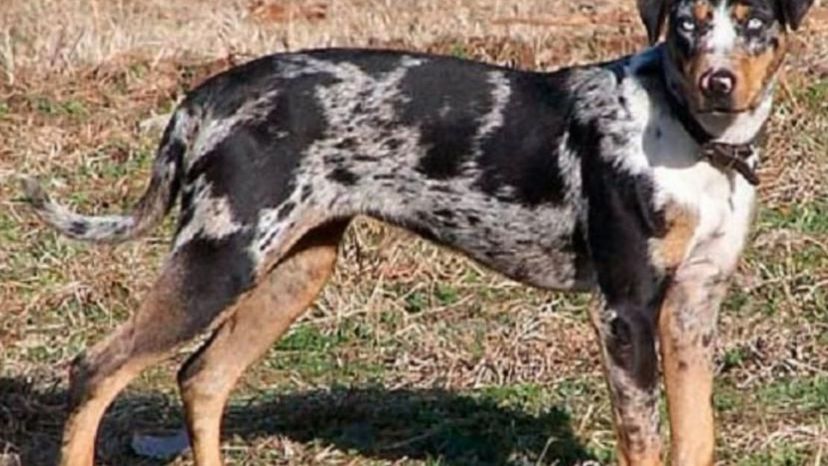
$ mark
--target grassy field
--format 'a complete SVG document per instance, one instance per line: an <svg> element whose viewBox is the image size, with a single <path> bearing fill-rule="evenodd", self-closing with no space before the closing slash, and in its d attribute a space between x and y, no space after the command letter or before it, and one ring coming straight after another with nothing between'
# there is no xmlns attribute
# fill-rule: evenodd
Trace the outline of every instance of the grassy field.
<svg viewBox="0 0 828 466"><path fill-rule="evenodd" d="M38 175L62 199L87 212L110 212L128 208L143 190L163 116L184 92L212 73L265 52L331 45L394 47L445 53L542 70L640 50L645 40L630 0L408 0L231 1L213 0L5 0L0 3L0 466L50 464L56 453L65 410L66 369L72 357L110 331L137 306L168 246L172 220L144 240L116 247L91 247L68 241L41 227L22 205L12 176L21 171ZM224 453L230 465L565 465L613 462L609 406L586 313L587 298L547 293L519 286L396 229L362 219L349 230L335 277L308 315L246 375L233 398L225 423ZM828 8L817 8L795 42L779 93L762 172L760 216L721 317L716 397L720 464L750 466L828 465ZM192 349L192 344L133 383L109 410L99 442L99 460L106 465L159 464L131 452L132 433L161 433L179 428L182 416L174 382L175 369ZM187 454L160 464L191 464Z"/></svg>

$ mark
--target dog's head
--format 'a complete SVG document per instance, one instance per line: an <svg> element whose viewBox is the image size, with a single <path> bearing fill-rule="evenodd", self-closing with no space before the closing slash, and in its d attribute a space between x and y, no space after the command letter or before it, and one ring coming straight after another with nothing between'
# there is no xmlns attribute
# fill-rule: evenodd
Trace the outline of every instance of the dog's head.
<svg viewBox="0 0 828 466"><path fill-rule="evenodd" d="M768 88L776 75L787 49L789 33L798 29L813 0L638 0L639 10L651 43L657 42L661 35L664 24L667 23L666 38L668 55L676 83L693 111L697 113L738 113L755 109L767 94Z"/></svg>

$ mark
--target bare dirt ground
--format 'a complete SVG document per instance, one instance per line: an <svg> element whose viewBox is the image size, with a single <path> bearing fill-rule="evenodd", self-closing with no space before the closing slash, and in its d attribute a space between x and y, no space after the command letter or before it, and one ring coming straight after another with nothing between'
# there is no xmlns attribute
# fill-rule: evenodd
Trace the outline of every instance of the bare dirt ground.
<svg viewBox="0 0 828 466"><path fill-rule="evenodd" d="M335 45L407 48L455 55L543 70L616 56L643 48L644 37L631 1L493 0L327 0L312 1L128 0L5 0L0 3L0 464L49 465L56 455L65 409L66 369L73 356L123 322L139 302L167 248L172 221L146 239L118 247L91 247L68 241L41 227L20 203L13 175L22 171L39 176L62 199L89 213L127 209L143 190L159 133L159 120L187 90L212 73L266 52ZM402 232L365 219L350 228L335 278L306 317L247 374L234 396L225 421L224 453L230 465L569 465L594 460L609 464L613 457L609 407L586 314L587 298L528 290ZM761 177L762 205L749 250L739 270L721 317L716 398L721 465L828 465L828 102L828 8L817 8L796 40L779 92ZM111 407L98 443L101 465L191 464L188 454L161 462L135 456L129 445L134 432L158 433L179 428L181 416L174 380L175 369L192 349L192 344L136 381Z"/></svg>

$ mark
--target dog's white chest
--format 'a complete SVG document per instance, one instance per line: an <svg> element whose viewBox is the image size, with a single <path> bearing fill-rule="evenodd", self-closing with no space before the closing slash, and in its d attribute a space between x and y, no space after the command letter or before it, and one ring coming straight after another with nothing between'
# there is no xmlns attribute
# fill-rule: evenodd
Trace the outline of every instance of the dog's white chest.
<svg viewBox="0 0 828 466"><path fill-rule="evenodd" d="M735 264L750 226L755 198L755 189L739 173L719 169L702 159L698 145L674 117L666 103L653 98L651 93L637 80L627 80L623 90L629 109L629 119L625 129L640 136L630 138L630 145L617 163L620 168L631 174L642 175L652 180L654 191L653 207L657 212L669 208L675 208L694 217L695 228L687 252L688 257L709 260L728 268Z"/></svg>
<svg viewBox="0 0 828 466"><path fill-rule="evenodd" d="M660 137L645 134L645 141L652 138L646 145L645 155L650 168L654 184L655 208L676 207L691 214L696 219L696 227L687 251L688 258L714 262L725 268L733 267L750 227L755 199L755 188L735 171L725 171L718 169L699 157L697 145L673 122L659 124Z"/></svg>

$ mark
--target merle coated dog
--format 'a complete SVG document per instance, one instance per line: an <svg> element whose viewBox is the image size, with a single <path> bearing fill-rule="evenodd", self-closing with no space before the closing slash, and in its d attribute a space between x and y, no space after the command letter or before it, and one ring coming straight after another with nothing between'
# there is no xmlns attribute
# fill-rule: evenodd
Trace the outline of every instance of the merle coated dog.
<svg viewBox="0 0 828 466"><path fill-rule="evenodd" d="M217 75L189 93L173 115L160 144L147 191L130 215L93 217L78 215L51 201L33 179L25 182L27 194L40 217L69 237L96 242L119 242L135 238L156 226L180 198L181 214L172 249L154 286L130 321L76 360L71 371L71 412L65 428L61 463L66 466L92 466L98 421L111 401L138 373L203 331L213 335L182 367L178 377L196 464L219 465L221 412L237 379L311 303L333 269L343 231L354 216L365 215L410 229L520 282L545 289L596 292L593 316L611 395L620 465L661 465L658 412L660 355L671 424L671 465L680 466L714 464L714 418L711 401L716 313L746 240L753 215L758 155L755 142L771 112L773 88L790 39L812 3L808 0L638 0L638 6L652 45L666 32L666 40L638 54L607 62L543 73L514 70L453 58L402 52L331 49L266 56Z"/></svg>

